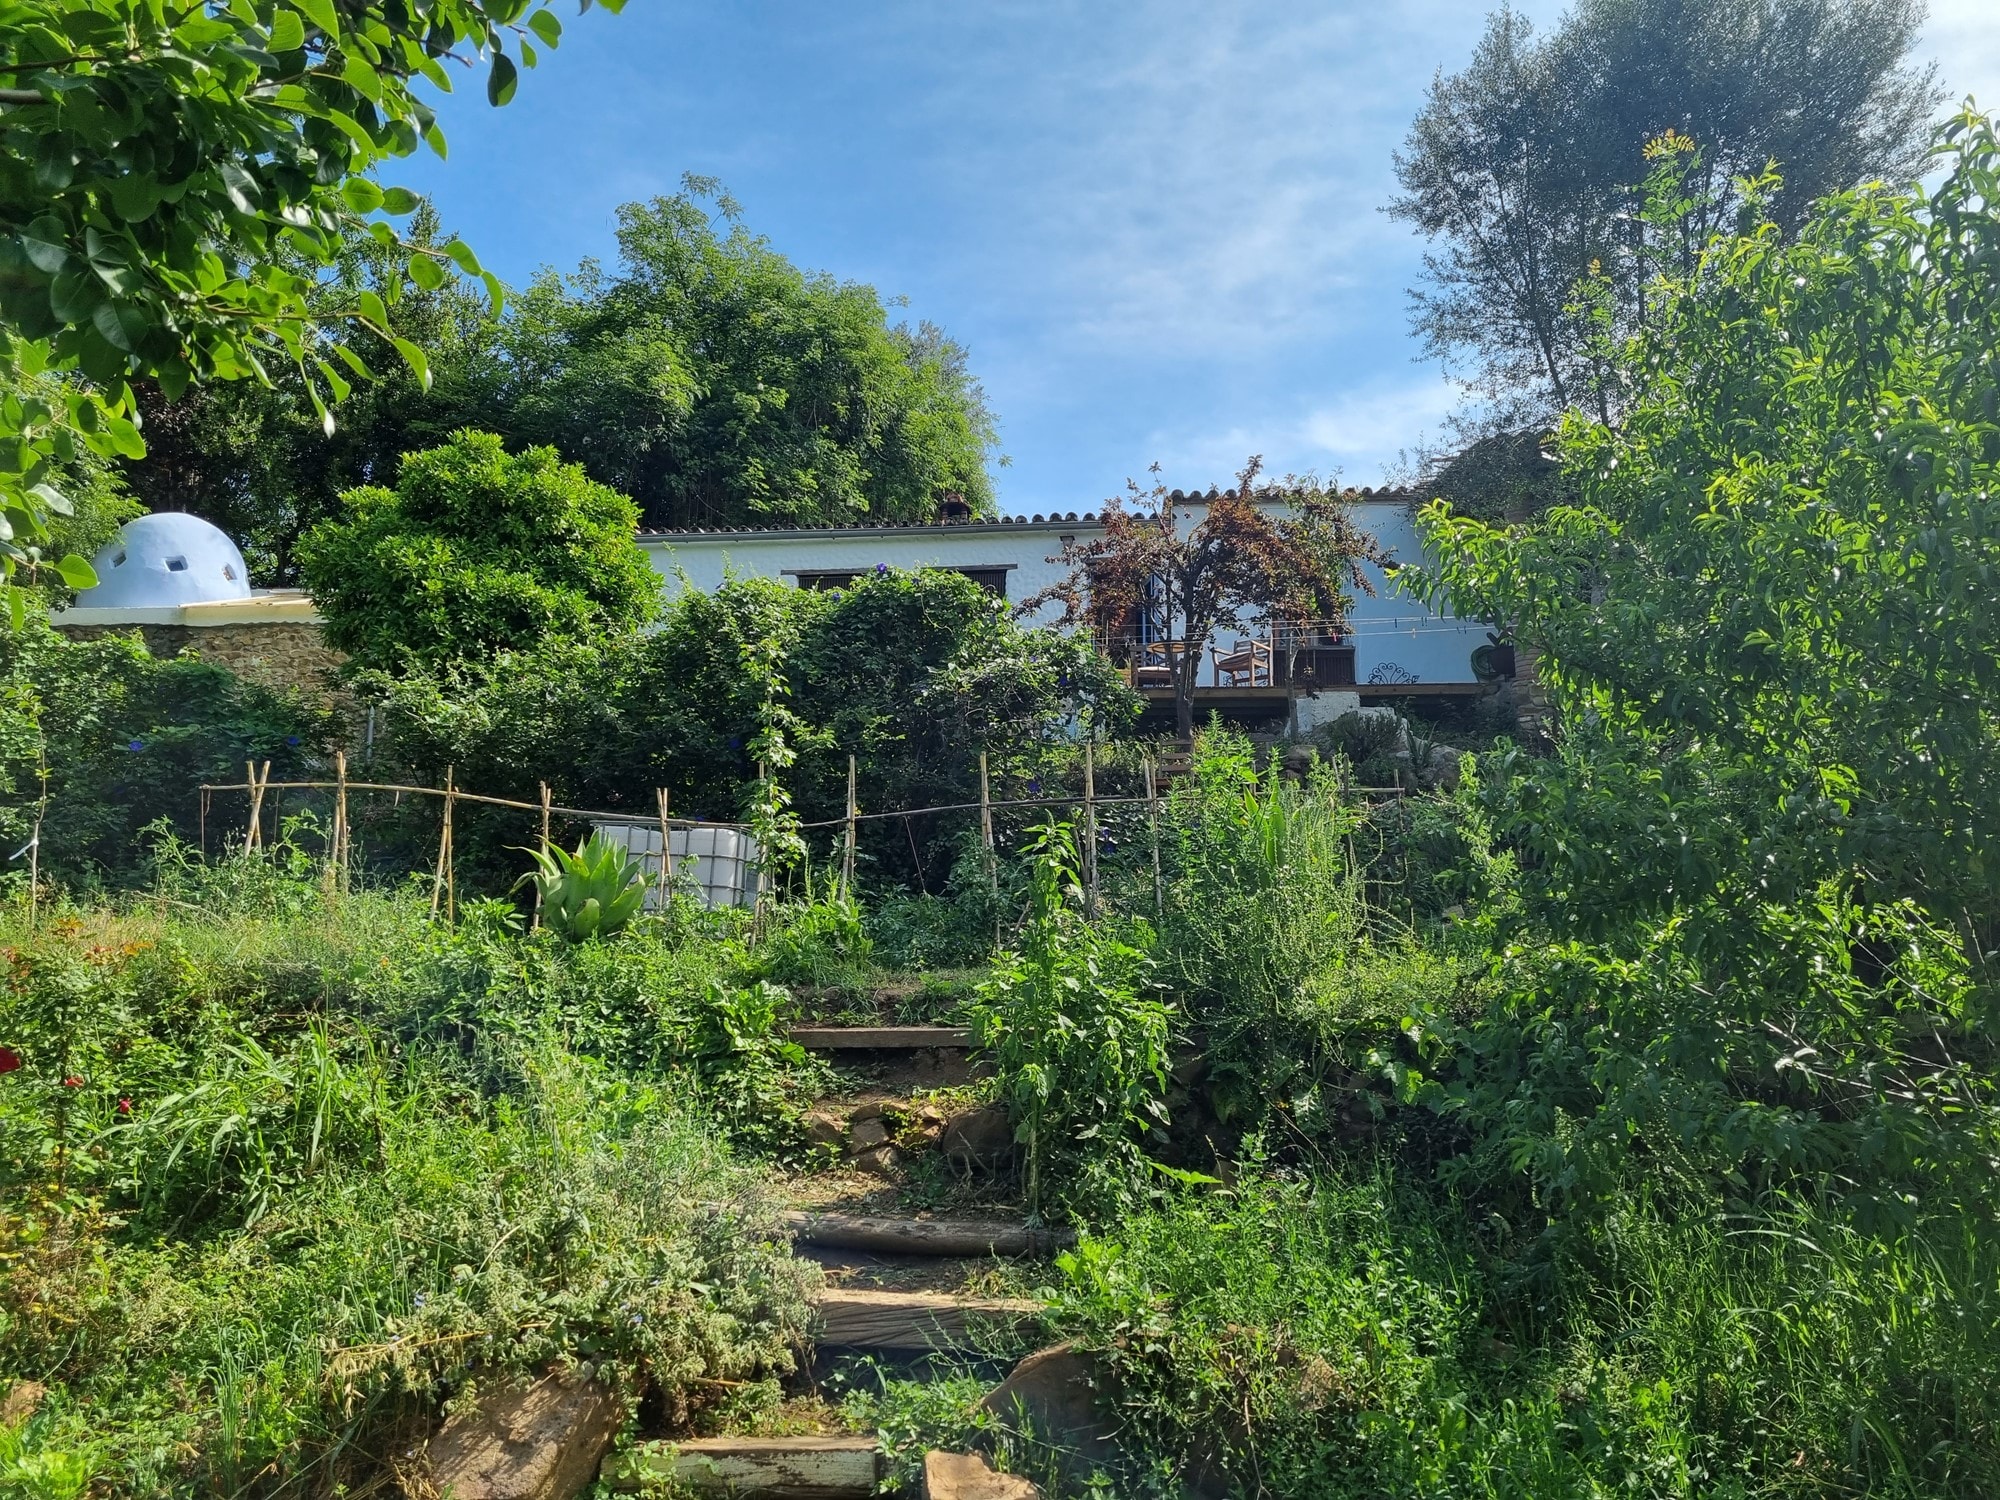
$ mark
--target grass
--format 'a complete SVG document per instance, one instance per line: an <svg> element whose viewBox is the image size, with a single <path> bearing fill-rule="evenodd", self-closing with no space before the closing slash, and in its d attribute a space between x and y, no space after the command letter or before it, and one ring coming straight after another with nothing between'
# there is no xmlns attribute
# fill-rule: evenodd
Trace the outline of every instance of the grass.
<svg viewBox="0 0 2000 1500"><path fill-rule="evenodd" d="M236 869L234 888L155 896L122 910L67 911L29 932L17 910L0 918L0 1033L24 1060L0 1088L0 1389L33 1380L47 1393L0 1450L0 1495L28 1497L359 1494L394 1486L441 1408L480 1388L564 1363L587 1364L669 1426L775 1405L804 1338L815 1269L791 1258L763 1172L733 1160L708 1101L782 1088L790 1060L754 1036L701 1051L714 986L732 994L732 946L657 933L609 948L529 938L476 918L453 933L429 924L422 901L391 892L324 901L312 886Z"/></svg>
<svg viewBox="0 0 2000 1500"><path fill-rule="evenodd" d="M1805 1204L1776 1202L1755 1216L1676 1215L1639 1201L1604 1223L1550 1277L1527 1279L1477 1231L1464 1206L1402 1184L1385 1171L1363 1176L1253 1177L1232 1194L1178 1199L1089 1238L1059 1264L1057 1326L1102 1357L1115 1379L1128 1463L1121 1493L1155 1493L1148 1476L1206 1470L1244 1495L1482 1497L1992 1495L2000 1485L2000 1246L1950 1214L1893 1237L1870 1237Z"/></svg>

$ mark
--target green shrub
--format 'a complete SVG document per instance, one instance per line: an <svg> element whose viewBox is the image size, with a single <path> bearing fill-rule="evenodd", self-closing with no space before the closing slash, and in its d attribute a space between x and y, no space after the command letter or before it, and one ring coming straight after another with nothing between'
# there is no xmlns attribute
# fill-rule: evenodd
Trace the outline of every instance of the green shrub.
<svg viewBox="0 0 2000 1500"><path fill-rule="evenodd" d="M1146 1133L1164 1125L1171 1012L1155 993L1151 961L1141 949L1084 918L1075 839L1067 824L1051 823L1029 844L1030 906L1018 948L1002 953L976 994L970 1015L975 1041L991 1062L1024 1154L1026 1198L1032 1213L1056 1204L1074 1211L1114 1204L1146 1169L1138 1144Z"/></svg>
<svg viewBox="0 0 2000 1500"><path fill-rule="evenodd" d="M547 446L509 455L500 437L467 429L439 447L404 456L394 490L367 486L342 495L343 515L312 527L297 545L301 576L323 617L327 641L349 657L351 671L398 674L412 668L446 669L546 642L597 642L647 622L659 608L659 579L634 540L639 515L629 499L594 481Z"/></svg>

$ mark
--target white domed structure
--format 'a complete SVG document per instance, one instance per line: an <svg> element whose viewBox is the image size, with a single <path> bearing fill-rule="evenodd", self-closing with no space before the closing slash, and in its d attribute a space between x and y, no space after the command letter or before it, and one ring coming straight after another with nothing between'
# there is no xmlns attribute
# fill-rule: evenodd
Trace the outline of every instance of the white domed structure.
<svg viewBox="0 0 2000 1500"><path fill-rule="evenodd" d="M75 608L159 608L250 599L251 595L247 568L239 549L219 528L196 516L181 511L147 514L125 524L118 538L101 549L92 561L99 583L76 597Z"/></svg>

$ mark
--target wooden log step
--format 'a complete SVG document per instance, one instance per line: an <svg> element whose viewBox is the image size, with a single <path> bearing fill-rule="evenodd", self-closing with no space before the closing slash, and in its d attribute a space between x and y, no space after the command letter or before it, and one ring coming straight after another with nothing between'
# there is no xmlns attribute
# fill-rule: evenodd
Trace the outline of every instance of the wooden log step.
<svg viewBox="0 0 2000 1500"><path fill-rule="evenodd" d="M813 1245L888 1254L964 1257L1008 1257L1049 1255L1074 1243L1073 1231L997 1222L925 1220L800 1211L786 1212L784 1220L797 1239Z"/></svg>
<svg viewBox="0 0 2000 1500"><path fill-rule="evenodd" d="M844 1500L876 1494L878 1482L877 1439L868 1436L834 1437L731 1437L695 1439L678 1443L648 1442L606 1461L599 1477L614 1490L632 1491L669 1482L680 1488L735 1497L767 1497L771 1500Z"/></svg>
<svg viewBox="0 0 2000 1500"><path fill-rule="evenodd" d="M809 1050L892 1050L967 1049L974 1044L969 1028L934 1026L820 1026L803 1025L789 1028L790 1039Z"/></svg>
<svg viewBox="0 0 2000 1500"><path fill-rule="evenodd" d="M976 1348L979 1337L998 1328L1013 1328L1029 1323L1042 1309L1034 1300L1017 1298L977 1298L938 1293L890 1291L837 1287L823 1290L814 1303L821 1324L817 1342L822 1346L935 1351Z"/></svg>

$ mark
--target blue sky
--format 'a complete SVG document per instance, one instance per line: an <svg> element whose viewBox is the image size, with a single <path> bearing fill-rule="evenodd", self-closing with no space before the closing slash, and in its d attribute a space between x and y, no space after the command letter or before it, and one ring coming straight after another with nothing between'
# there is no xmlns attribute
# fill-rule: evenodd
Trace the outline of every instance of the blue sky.
<svg viewBox="0 0 2000 1500"><path fill-rule="evenodd" d="M1480 31L1489 0L1356 4L1148 0L1131 3L737 0L701 5L631 0L624 15L559 7L568 30L506 109L490 110L475 79L442 107L451 159L413 161L395 179L434 196L445 219L509 282L612 252L618 204L675 190L684 171L720 177L755 229L801 266L872 284L966 343L998 417L1009 466L995 472L1006 512L1087 508L1157 461L1173 485L1221 483L1254 451L1276 472L1311 470L1377 484L1402 450L1436 432L1453 399L1436 368L1415 362L1403 302L1420 247L1378 210L1393 190L1390 160L1435 69L1461 67ZM2000 105L2000 8L1984 0L1935 3L1924 47L1954 92ZM1545 25L1563 6L1531 0L1516 7Z"/></svg>

